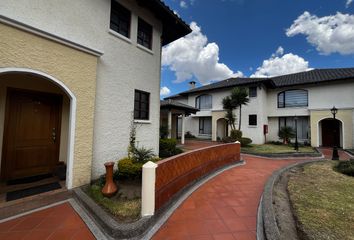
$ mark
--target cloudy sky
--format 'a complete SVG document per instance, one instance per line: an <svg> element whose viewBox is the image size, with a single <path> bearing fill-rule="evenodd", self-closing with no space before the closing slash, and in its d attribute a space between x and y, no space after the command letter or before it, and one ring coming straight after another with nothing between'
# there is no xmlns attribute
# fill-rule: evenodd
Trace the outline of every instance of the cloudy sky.
<svg viewBox="0 0 354 240"><path fill-rule="evenodd" d="M190 25L193 32L185 37L163 47L162 61L161 98L165 97L188 89L188 81L196 81L198 86L232 77L256 77L273 76L319 68L354 67L354 0L209 0L165 0L165 3L169 6Z"/></svg>

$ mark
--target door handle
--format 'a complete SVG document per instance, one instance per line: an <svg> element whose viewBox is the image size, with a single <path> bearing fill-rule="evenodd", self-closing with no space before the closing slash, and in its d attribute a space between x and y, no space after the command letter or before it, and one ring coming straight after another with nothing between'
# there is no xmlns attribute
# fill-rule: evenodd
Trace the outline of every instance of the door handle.
<svg viewBox="0 0 354 240"><path fill-rule="evenodd" d="M56 128L53 128L52 131L52 139L55 144L56 138Z"/></svg>

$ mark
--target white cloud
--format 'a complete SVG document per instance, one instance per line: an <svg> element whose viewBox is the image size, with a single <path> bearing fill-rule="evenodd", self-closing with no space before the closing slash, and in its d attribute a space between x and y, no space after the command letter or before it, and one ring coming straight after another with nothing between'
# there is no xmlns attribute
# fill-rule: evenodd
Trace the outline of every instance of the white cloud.
<svg viewBox="0 0 354 240"><path fill-rule="evenodd" d="M322 54L327 55L337 52L344 55L349 54L354 54L354 15L344 14L337 12L336 15L332 15L323 17L317 17L316 15L312 15L306 11L298 17L290 27L290 28L286 30L286 34L289 38L299 34L305 34L308 42L314 46Z"/></svg>
<svg viewBox="0 0 354 240"><path fill-rule="evenodd" d="M182 1L184 0L180 1L180 7L183 8L188 8L188 6L186 2L187 1Z"/></svg>
<svg viewBox="0 0 354 240"><path fill-rule="evenodd" d="M284 55L284 49L280 46L276 51L276 52L272 54L270 58L266 60L264 60L262 66L258 67L255 73L250 76L252 77L268 77L281 75L310 70L308 61L306 61L301 57L292 53L288 53Z"/></svg>
<svg viewBox="0 0 354 240"><path fill-rule="evenodd" d="M349 8L350 4L354 1L352 0L347 0L346 4L346 8Z"/></svg>
<svg viewBox="0 0 354 240"><path fill-rule="evenodd" d="M176 78L174 82L181 82L195 78L197 80L202 84L207 84L211 82L225 79L229 77L239 77L244 75L239 71L235 73L225 64L219 62L219 46L215 43L208 43L208 40L206 36L202 34L201 29L194 21L189 25L193 31L188 35L175 41L163 48L162 53L162 65L175 72Z"/></svg>
<svg viewBox="0 0 354 240"><path fill-rule="evenodd" d="M160 96L168 96L171 92L169 88L165 86L164 86L160 88Z"/></svg>

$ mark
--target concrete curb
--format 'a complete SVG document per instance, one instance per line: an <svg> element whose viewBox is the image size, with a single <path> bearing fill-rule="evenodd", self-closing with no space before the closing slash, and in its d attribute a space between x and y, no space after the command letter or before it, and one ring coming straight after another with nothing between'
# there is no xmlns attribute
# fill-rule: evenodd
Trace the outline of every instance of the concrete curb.
<svg viewBox="0 0 354 240"><path fill-rule="evenodd" d="M254 153L242 152L241 150L241 154L245 154L262 157L271 158L282 158L280 159L287 158L302 158L304 157L309 158L314 158L321 157L324 155L316 148L314 148L316 152L317 153L279 153L269 154L263 153L265 154L259 153Z"/></svg>
<svg viewBox="0 0 354 240"><path fill-rule="evenodd" d="M105 233L107 239L128 239L133 240L142 239L147 240L151 239L154 235L173 213L184 201L188 197L201 186L211 179L225 171L238 166L244 165L246 163L242 160L231 164L224 166L188 185L173 197L168 204L158 211L154 216L148 217L144 217L137 221L132 223L119 223L108 213L98 205L80 188L74 189L73 191L76 201L82 208L82 209L101 230L101 232Z"/></svg>
<svg viewBox="0 0 354 240"><path fill-rule="evenodd" d="M303 166L311 163L318 162L327 161L320 158L320 160L316 159L317 160L313 160L302 162L296 163L285 167L274 172L271 177L267 180L262 196L259 208L257 219L257 240L265 240L263 239L272 240L276 240L287 239L283 237L285 236L281 236L277 223L274 211L273 204L273 189L274 185L279 178L284 172L288 171L293 168Z"/></svg>

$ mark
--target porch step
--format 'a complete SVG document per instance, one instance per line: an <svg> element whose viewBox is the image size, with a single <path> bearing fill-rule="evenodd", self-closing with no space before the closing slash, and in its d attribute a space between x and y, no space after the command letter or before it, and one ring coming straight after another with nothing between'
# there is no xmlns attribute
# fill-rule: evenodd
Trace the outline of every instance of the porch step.
<svg viewBox="0 0 354 240"><path fill-rule="evenodd" d="M0 202L0 220L13 216L32 210L52 204L61 201L68 199L72 197L72 192L65 188L52 191L16 200L7 202Z"/></svg>

